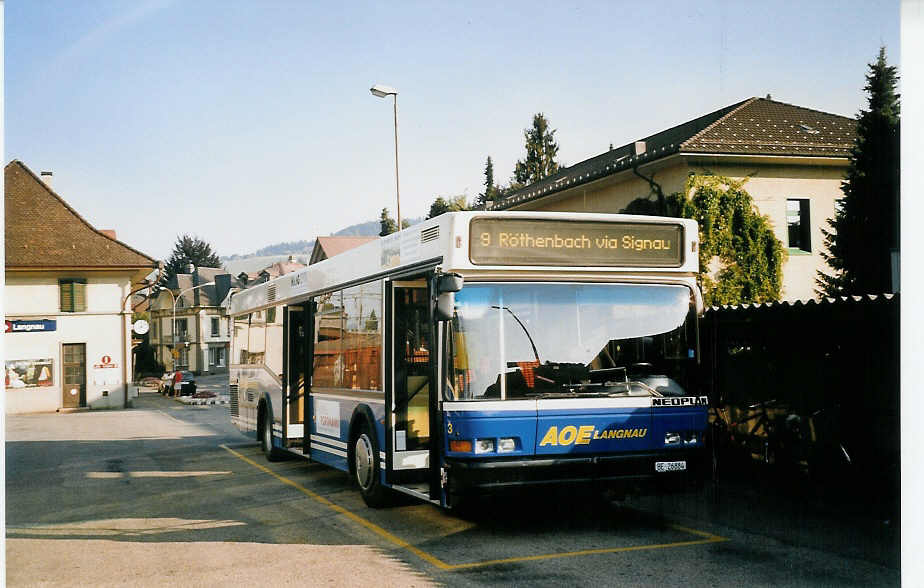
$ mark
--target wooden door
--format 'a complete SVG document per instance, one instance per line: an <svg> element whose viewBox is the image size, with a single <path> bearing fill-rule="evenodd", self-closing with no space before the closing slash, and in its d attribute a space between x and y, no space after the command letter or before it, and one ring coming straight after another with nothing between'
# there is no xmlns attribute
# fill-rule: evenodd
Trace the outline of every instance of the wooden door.
<svg viewBox="0 0 924 588"><path fill-rule="evenodd" d="M86 347L84 343L63 344L63 367L62 408L78 408L86 405Z"/></svg>

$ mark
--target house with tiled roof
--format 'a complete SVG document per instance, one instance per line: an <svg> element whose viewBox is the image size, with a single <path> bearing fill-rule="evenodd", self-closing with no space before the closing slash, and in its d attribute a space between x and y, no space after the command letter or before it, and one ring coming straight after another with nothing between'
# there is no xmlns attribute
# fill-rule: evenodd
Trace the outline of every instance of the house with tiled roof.
<svg viewBox="0 0 924 588"><path fill-rule="evenodd" d="M309 262L309 265L317 263L368 242L380 238L376 236L319 236L316 240Z"/></svg>
<svg viewBox="0 0 924 588"><path fill-rule="evenodd" d="M159 266L155 260L116 238L116 231L96 229L49 186L50 173L43 172L41 178L20 161L15 160L5 165L5 276L4 303L6 316L5 351L6 413L39 412L66 409L124 407L130 402L131 364L131 299L133 292L143 286L145 278Z"/></svg>
<svg viewBox="0 0 924 588"><path fill-rule="evenodd" d="M176 274L164 287L154 294L150 308L151 320L151 333L150 340L157 360L167 368L173 370L189 370L199 374L227 373L228 369L228 350L231 338L230 323L225 302L230 293L245 286L222 268L194 267L189 273Z"/></svg>
<svg viewBox="0 0 924 588"><path fill-rule="evenodd" d="M527 186L494 203L493 209L658 214L658 189L664 196L681 190L690 173L710 173L747 181L744 188L752 195L758 211L770 218L775 233L789 253L783 269L783 300L813 299L817 270L829 271L821 255L823 244L822 230L834 215L836 201L842 197L840 185L845 176L856 131L855 119L771 100L769 96L744 100L611 150L571 166L536 183Z"/></svg>

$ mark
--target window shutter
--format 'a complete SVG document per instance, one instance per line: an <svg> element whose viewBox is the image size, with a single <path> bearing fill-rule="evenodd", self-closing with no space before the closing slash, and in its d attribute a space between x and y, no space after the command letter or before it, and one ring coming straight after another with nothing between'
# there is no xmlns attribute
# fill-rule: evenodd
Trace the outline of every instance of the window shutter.
<svg viewBox="0 0 924 588"><path fill-rule="evenodd" d="M73 312L73 299L71 283L63 281L59 283L60 293L60 310L63 312Z"/></svg>
<svg viewBox="0 0 924 588"><path fill-rule="evenodd" d="M73 289L74 311L77 312L82 312L86 311L87 304L86 301L86 283L74 282L72 284Z"/></svg>
<svg viewBox="0 0 924 588"><path fill-rule="evenodd" d="M86 311L86 281L81 279L65 279L59 280L60 300L60 308L61 312L82 312Z"/></svg>

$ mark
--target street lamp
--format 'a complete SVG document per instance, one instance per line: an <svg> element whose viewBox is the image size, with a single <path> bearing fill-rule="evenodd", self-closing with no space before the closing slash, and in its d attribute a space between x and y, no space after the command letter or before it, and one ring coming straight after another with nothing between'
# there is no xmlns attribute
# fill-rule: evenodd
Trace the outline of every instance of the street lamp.
<svg viewBox="0 0 924 588"><path fill-rule="evenodd" d="M193 290L207 286L213 285L216 283L213 281L188 288L180 291L177 295L173 295L172 291L168 287L166 290L172 294L174 300L173 305L172 332L173 346L175 350L177 342L176 323L176 305L182 295ZM176 366L176 358L174 358L174 369Z"/></svg>
<svg viewBox="0 0 924 588"><path fill-rule="evenodd" d="M394 117L395 139L395 160L396 182L397 218L397 228L400 232L402 228L400 205L399 175L398 166L398 136L397 113L397 90L391 87L377 84L371 87L370 90L373 95L380 98L384 98L390 95L394 97Z"/></svg>

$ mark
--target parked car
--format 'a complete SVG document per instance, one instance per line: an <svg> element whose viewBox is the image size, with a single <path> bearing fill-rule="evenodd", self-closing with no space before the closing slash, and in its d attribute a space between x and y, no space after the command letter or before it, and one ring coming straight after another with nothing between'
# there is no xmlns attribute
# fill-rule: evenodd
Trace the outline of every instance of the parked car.
<svg viewBox="0 0 924 588"><path fill-rule="evenodd" d="M169 376L164 386L163 392L169 396L188 396L196 393L196 386L193 372L186 370L182 370L174 372L168 372L165 377Z"/></svg>

